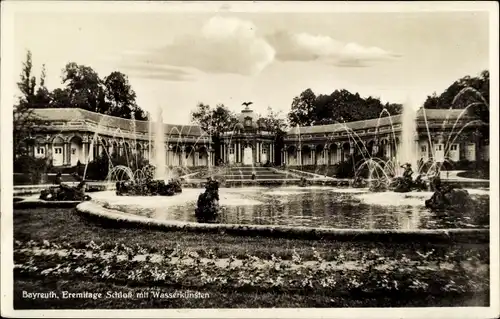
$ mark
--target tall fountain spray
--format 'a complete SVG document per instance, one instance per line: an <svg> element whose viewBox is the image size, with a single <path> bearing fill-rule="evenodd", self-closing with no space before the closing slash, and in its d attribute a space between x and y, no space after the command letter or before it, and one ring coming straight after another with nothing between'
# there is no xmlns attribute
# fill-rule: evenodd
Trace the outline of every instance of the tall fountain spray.
<svg viewBox="0 0 500 319"><path fill-rule="evenodd" d="M413 171L417 171L418 167L417 165L418 161L418 144L415 137L417 136L417 113L409 97L406 102L403 106L402 121L402 133L400 143L398 147L397 161L398 166L397 171L401 173L403 169L398 167L407 163L411 164Z"/></svg>
<svg viewBox="0 0 500 319"><path fill-rule="evenodd" d="M161 107L158 107L158 115L154 125L155 125L154 144L154 158L152 161L156 167L155 172L155 179L164 180L167 178L166 162L165 139L163 117L163 111Z"/></svg>

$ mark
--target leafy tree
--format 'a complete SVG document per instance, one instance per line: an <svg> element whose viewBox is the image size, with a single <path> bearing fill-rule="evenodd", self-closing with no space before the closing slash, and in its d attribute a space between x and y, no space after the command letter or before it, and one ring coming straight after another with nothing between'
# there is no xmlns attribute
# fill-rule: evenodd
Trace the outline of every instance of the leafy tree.
<svg viewBox="0 0 500 319"><path fill-rule="evenodd" d="M17 156L28 155L28 145L24 142L31 136L35 120L33 116L33 108L37 101L36 92L36 77L32 75L32 54L28 50L20 77L20 80L17 85L21 94L16 105L14 105L13 112L13 147L14 155Z"/></svg>
<svg viewBox="0 0 500 319"><path fill-rule="evenodd" d="M280 111L276 112L270 107L268 107L266 116L259 118L258 122L259 126L263 123L267 130L273 133L274 139L275 149L278 150L284 147L284 138L286 134L287 124L284 117ZM274 163L281 163L281 156L279 151L275 153Z"/></svg>
<svg viewBox="0 0 500 319"><path fill-rule="evenodd" d="M489 90L490 82L488 69L481 72L479 76L474 77L466 76L461 78L453 83L442 93L438 96L434 91L433 95L427 97L426 101L424 103L424 108L430 109L443 108L463 109L469 107L470 114L476 115L477 116L487 123L489 123Z"/></svg>
<svg viewBox="0 0 500 319"><path fill-rule="evenodd" d="M314 113L315 107L316 96L314 92L309 88L300 94L300 96L294 98L292 104L291 111L288 115L289 122L292 127L297 125L302 126L307 126L312 125L314 118L313 120L312 114Z"/></svg>
<svg viewBox="0 0 500 319"><path fill-rule="evenodd" d="M490 82L488 70L484 70L477 77L466 76L459 79L450 85L444 92L439 95L435 93L432 95L427 97L423 107L429 109L449 108L456 109L461 109L468 108L468 112L469 114L478 118L485 123L490 123L489 112L489 90ZM489 139L489 127L485 126L480 130L481 134L485 139Z"/></svg>
<svg viewBox="0 0 500 319"><path fill-rule="evenodd" d="M288 116L291 126L298 125L303 126L329 124L341 122L346 122L370 119L391 115L400 114L403 107L399 104L387 103L383 105L379 98L371 97L363 98L357 93L354 94L344 89L335 91L328 95L323 94L316 96L311 89L307 89L292 101L292 108ZM385 108L388 112L381 113Z"/></svg>
<svg viewBox="0 0 500 319"><path fill-rule="evenodd" d="M111 73L111 74L104 78L105 93L107 106L106 114L123 118L129 118L133 117L138 120L145 120L147 117L144 111L139 108L136 103L136 92L132 89L127 76L121 72L115 71Z"/></svg>
<svg viewBox="0 0 500 319"><path fill-rule="evenodd" d="M221 133L225 131L232 130L238 121L234 113L222 104L218 104L215 108L211 108L209 105L202 103L198 103L195 110L191 114L191 122L201 127L205 132L211 136L216 151L215 156L216 162L218 162L220 154L221 138Z"/></svg>
<svg viewBox="0 0 500 319"><path fill-rule="evenodd" d="M149 115L136 104L136 93L132 88L126 75L117 71L112 72L102 80L97 73L90 67L72 62L67 64L63 72L62 81L67 87L53 92L54 101L52 105L55 107L73 107L80 108L95 112L129 119L146 120Z"/></svg>
<svg viewBox="0 0 500 319"><path fill-rule="evenodd" d="M42 69L38 88L34 97L33 105L30 107L35 108L41 108L48 107L52 101L52 97L51 94L45 85L46 72L45 65L42 65Z"/></svg>
<svg viewBox="0 0 500 319"><path fill-rule="evenodd" d="M71 107L71 93L69 89L67 88L57 88L52 91L51 96L52 98L51 103L49 107L54 108L64 108Z"/></svg>
<svg viewBox="0 0 500 319"><path fill-rule="evenodd" d="M97 73L90 66L80 65L74 62L69 62L63 70L62 79L62 83L67 85L70 93L71 107L75 107L85 109L91 111L105 114L108 108L105 99L105 89L103 84Z"/></svg>

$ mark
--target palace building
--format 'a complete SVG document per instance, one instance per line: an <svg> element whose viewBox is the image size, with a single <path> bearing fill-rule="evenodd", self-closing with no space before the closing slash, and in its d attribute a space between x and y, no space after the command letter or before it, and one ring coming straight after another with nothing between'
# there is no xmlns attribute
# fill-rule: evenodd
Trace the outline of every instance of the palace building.
<svg viewBox="0 0 500 319"><path fill-rule="evenodd" d="M332 165L347 159L351 154L361 153L393 158L400 147L402 132L402 115L393 116L354 122L290 128L284 139L284 147L276 150L275 135L258 121L259 116L247 106L238 116L238 123L230 130L221 134L222 142L220 149L215 150L210 138L200 127L192 125L176 125L164 124L165 157L168 166L184 166L188 167L216 165L215 152L223 163L238 165L286 164L290 166L311 165ZM118 154L122 156L150 159L155 152L154 123L146 121L128 120L73 108L52 108L33 110L37 123L36 128L32 133L29 153L38 158L46 158L52 161L52 166L74 166L79 162L85 164L100 155ZM480 129L488 125L459 110L437 109L420 109L417 113L415 127L414 141L419 158L425 161L432 159L438 162L447 161L466 161L489 160L489 141L481 137Z"/></svg>

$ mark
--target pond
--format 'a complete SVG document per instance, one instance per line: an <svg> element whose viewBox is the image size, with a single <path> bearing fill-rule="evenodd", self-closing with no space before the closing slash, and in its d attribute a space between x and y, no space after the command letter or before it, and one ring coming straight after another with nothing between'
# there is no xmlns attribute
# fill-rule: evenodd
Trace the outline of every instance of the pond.
<svg viewBox="0 0 500 319"><path fill-rule="evenodd" d="M235 224L282 225L355 229L432 229L455 228L489 228L489 191L481 189L467 189L475 201L475 208L462 212L433 212L425 208L424 201L432 196L431 192L396 193L392 192L371 193L364 189L324 187L305 187L290 186L280 187L221 188L219 193L221 209L220 219L222 223ZM204 189L186 189L181 194L170 197L115 196L113 192L104 192L92 193L93 200L113 209L132 214L158 219L196 222L194 212L198 196Z"/></svg>

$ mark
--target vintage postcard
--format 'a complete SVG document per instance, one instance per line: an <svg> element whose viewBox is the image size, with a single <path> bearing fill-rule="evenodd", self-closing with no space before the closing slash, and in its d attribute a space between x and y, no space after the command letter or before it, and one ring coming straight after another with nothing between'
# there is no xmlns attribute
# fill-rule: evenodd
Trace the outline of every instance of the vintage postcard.
<svg viewBox="0 0 500 319"><path fill-rule="evenodd" d="M10 317L348 318L494 318L499 316L498 114L498 2L287 2L3 1L1 21L1 316Z"/></svg>

